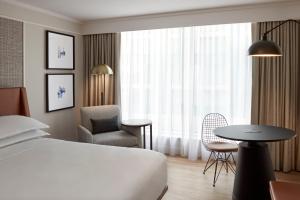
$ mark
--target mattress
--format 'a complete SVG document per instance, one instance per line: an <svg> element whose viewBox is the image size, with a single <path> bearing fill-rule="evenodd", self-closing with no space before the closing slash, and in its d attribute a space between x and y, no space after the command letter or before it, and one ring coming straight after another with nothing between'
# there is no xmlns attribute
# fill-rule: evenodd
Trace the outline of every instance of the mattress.
<svg viewBox="0 0 300 200"><path fill-rule="evenodd" d="M163 191L167 184L167 176L166 159L164 155L154 151L138 149L97 145L65 141L47 138L39 138L10 146L0 149L0 199L7 200L156 200Z"/></svg>

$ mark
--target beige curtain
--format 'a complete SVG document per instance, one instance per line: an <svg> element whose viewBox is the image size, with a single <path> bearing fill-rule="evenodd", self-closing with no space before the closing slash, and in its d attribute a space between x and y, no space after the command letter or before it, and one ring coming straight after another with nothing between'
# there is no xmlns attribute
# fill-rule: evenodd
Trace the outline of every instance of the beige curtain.
<svg viewBox="0 0 300 200"><path fill-rule="evenodd" d="M283 52L283 56L278 58L253 58L252 108L252 124L259 124L273 125L288 128L293 130L297 133L297 138L288 141L271 143L269 145L271 156L275 170L281 170L285 172L292 170L300 170L300 149L299 145L300 139L300 86L300 71L299 67L300 55L300 26L295 23L288 23L268 34L268 38L271 39L281 47ZM256 41L264 32L280 23L281 22L265 22L261 23L253 24L253 40Z"/></svg>
<svg viewBox="0 0 300 200"><path fill-rule="evenodd" d="M118 87L119 67L120 38L120 33L105 33L107 34L85 35L83 39L84 41L84 63L85 67L84 106L92 106L101 105L101 92L104 92L103 76L91 76L91 71L92 67L98 64L105 64L109 65L112 69L114 73L113 75L105 75L105 95L104 104L116 104L118 100L118 96L119 92L117 92Z"/></svg>

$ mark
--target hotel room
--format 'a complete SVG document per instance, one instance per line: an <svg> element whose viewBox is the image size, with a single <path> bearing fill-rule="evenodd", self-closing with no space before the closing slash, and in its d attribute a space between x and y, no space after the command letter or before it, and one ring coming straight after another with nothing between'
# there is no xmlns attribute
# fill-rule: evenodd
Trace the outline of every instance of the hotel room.
<svg viewBox="0 0 300 200"><path fill-rule="evenodd" d="M236 200L300 200L300 0L166 0L162 1L136 0L0 0L0 199L7 200Z"/></svg>

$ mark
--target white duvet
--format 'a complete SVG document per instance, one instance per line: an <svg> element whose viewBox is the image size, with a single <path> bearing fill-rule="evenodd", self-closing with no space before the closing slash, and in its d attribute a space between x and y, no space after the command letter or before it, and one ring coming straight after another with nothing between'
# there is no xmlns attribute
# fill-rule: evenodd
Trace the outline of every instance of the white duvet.
<svg viewBox="0 0 300 200"><path fill-rule="evenodd" d="M167 177L166 160L165 156L159 153L147 150L97 145L64 141L54 139L42 138L24 142L0 149L0 199L3 200L156 200L162 192L167 183Z"/></svg>

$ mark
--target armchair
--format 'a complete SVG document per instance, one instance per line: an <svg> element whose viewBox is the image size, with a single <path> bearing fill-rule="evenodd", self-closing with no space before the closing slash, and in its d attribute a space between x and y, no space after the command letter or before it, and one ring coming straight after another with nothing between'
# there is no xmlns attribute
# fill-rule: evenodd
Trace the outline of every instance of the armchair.
<svg viewBox="0 0 300 200"><path fill-rule="evenodd" d="M125 127L121 125L120 120L120 108L116 105L104 105L102 106L83 107L80 109L81 117L81 123L78 127L78 140L81 142L92 143L96 144L116 146L131 147L142 147L141 136L141 132L140 128L129 127ZM93 134L93 129L91 119L104 120L114 118L113 117L118 116L118 124L119 130L115 131L100 133Z"/></svg>

